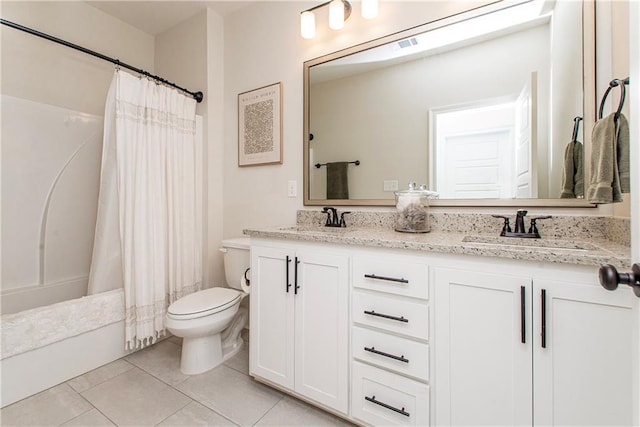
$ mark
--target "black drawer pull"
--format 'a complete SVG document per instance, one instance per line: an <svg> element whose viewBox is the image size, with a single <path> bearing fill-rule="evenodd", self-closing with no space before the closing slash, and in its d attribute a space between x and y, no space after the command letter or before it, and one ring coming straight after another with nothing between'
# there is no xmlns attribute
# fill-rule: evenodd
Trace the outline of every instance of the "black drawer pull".
<svg viewBox="0 0 640 427"><path fill-rule="evenodd" d="M364 350L372 353L380 355L400 361L406 363L410 362L409 361L408 359L404 358L404 355L400 356L397 356L377 350L373 347L364 347Z"/></svg>
<svg viewBox="0 0 640 427"><path fill-rule="evenodd" d="M298 265L300 262L296 255L294 265L294 294L296 295L298 294L298 290L300 287L298 284Z"/></svg>
<svg viewBox="0 0 640 427"><path fill-rule="evenodd" d="M541 292L541 347L546 349L546 322L546 289L542 289Z"/></svg>
<svg viewBox="0 0 640 427"><path fill-rule="evenodd" d="M291 260L287 254L286 259L285 269L286 273L286 292L288 293L291 286L289 278L289 264L291 261Z"/></svg>
<svg viewBox="0 0 640 427"><path fill-rule="evenodd" d="M383 318L388 319L394 320L406 323L408 323L408 319L404 318L403 316L399 317L384 314L378 313L377 313L373 310L369 311L365 310L364 313L365 314Z"/></svg>
<svg viewBox="0 0 640 427"><path fill-rule="evenodd" d="M521 328L521 343L526 343L526 319L525 314L526 310L525 295L525 286L521 286L520 299L521 304L520 305Z"/></svg>
<svg viewBox="0 0 640 427"><path fill-rule="evenodd" d="M375 395L371 397L365 396L365 400L381 406L385 408L401 414L407 417L410 417L410 413L406 412L404 407L401 409L396 408L392 406L382 402L375 399Z"/></svg>
<svg viewBox="0 0 640 427"><path fill-rule="evenodd" d="M364 277L372 279L389 281L403 283L409 283L408 279L400 278L401 279L381 276L378 276L374 274L364 274Z"/></svg>

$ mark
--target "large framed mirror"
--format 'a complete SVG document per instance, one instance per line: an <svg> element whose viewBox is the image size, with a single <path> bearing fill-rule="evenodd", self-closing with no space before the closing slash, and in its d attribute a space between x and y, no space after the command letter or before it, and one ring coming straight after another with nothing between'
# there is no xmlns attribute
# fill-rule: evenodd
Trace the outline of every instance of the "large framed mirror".
<svg viewBox="0 0 640 427"><path fill-rule="evenodd" d="M417 182L440 194L434 206L546 206L589 207L580 188L588 182L589 137L595 117L595 16L593 1L535 1L499 2L308 61L304 63L304 205L391 206L395 204L394 191L406 188L409 182ZM564 152L570 144L583 168L583 177L567 169Z"/></svg>

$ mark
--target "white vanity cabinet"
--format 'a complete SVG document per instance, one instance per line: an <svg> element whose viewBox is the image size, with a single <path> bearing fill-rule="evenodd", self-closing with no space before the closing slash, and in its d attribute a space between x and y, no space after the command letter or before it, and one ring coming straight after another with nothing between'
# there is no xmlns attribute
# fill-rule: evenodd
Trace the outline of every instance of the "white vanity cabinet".
<svg viewBox="0 0 640 427"><path fill-rule="evenodd" d="M351 330L352 376L352 416L357 420L372 425L407 425L422 426L429 425L429 297L428 265L423 258L368 252L355 252L352 259L352 313L353 325Z"/></svg>
<svg viewBox="0 0 640 427"><path fill-rule="evenodd" d="M532 367L531 278L526 276L515 276L493 273L481 273L476 270L465 270L461 268L434 268L435 305L435 423L440 426L455 425L532 425Z"/></svg>
<svg viewBox="0 0 640 427"><path fill-rule="evenodd" d="M628 426L633 425L633 410L638 408L640 401L636 390L634 399L634 372L638 371L640 357L636 351L640 332L634 325L638 316L638 301L630 289L620 289L614 292L604 290L597 282L594 272L582 281L572 281L570 275L562 276L562 280L548 279L534 280L533 295L533 320L535 335L533 343L534 387L534 425L591 425ZM543 348L541 331L544 324L545 340Z"/></svg>
<svg viewBox="0 0 640 427"><path fill-rule="evenodd" d="M497 273L501 267L492 260L485 269L441 268L434 269L435 303L435 424L444 425L632 425L633 407L633 373L638 367L634 359L634 302L630 292L609 292L600 287L596 279L597 268L570 266L528 267L528 263L505 269L506 273Z"/></svg>
<svg viewBox="0 0 640 427"><path fill-rule="evenodd" d="M638 386L637 382L640 300L626 287L613 292L604 290L597 281L598 267L469 255L463 255L321 243L303 243L284 240L252 239L251 262L252 269L250 363L252 376L311 401L360 425L476 425L633 425L637 420Z"/></svg>
<svg viewBox="0 0 640 427"><path fill-rule="evenodd" d="M261 378L347 415L349 382L348 367L348 321L349 307L348 256L304 245L265 242L251 247L251 264L252 290L250 295L251 329L250 370L252 375Z"/></svg>

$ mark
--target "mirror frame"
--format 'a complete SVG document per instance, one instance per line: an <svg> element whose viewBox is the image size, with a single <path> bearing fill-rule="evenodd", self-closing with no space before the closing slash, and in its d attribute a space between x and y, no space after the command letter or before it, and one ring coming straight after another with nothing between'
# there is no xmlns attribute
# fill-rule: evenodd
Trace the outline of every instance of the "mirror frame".
<svg viewBox="0 0 640 427"><path fill-rule="evenodd" d="M303 62L303 189L305 206L395 206L395 199L310 199L309 131L310 117L309 98L310 86L309 75L310 67L389 43L404 39L421 33L503 9L504 5L499 2L434 21L347 48ZM595 10L595 0L583 0L583 129L592 129L595 122L596 106ZM513 206L548 207L582 208L597 207L597 205L588 202L584 199L534 199L528 198L514 199L434 199L430 201L430 206L466 206L470 207ZM590 165L591 151L591 134L583 131L585 165ZM584 171L585 191L590 179L590 170L585 166Z"/></svg>

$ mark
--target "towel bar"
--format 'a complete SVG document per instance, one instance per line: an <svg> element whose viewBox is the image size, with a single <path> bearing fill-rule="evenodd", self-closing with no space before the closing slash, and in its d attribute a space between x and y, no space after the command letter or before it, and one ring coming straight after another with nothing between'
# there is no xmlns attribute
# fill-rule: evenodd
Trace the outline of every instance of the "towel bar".
<svg viewBox="0 0 640 427"><path fill-rule="evenodd" d="M606 99L610 92L614 87L620 86L621 90L621 94L619 103L618 108L615 114L616 119L620 114L624 104L626 95L626 90L625 86L629 84L629 76L625 79L613 79L610 83L603 96L599 109L598 119L602 119L603 115L604 106Z"/></svg>
<svg viewBox="0 0 640 427"><path fill-rule="evenodd" d="M349 162L346 163L355 164L357 166L361 165L360 164L360 161L358 160ZM314 165L316 168L320 168L321 166L325 166L328 164L326 163L322 164L318 163Z"/></svg>

